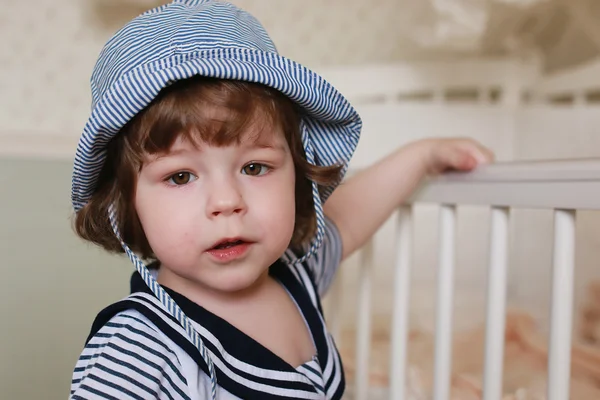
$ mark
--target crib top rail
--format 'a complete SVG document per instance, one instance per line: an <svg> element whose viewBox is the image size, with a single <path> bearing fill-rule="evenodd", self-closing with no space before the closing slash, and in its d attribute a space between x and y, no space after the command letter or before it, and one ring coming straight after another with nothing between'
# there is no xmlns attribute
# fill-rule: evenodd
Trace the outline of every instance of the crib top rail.
<svg viewBox="0 0 600 400"><path fill-rule="evenodd" d="M452 96L464 91L463 95L469 96L471 91L479 93L474 97L485 97L496 91L507 99L510 99L510 92L527 87L529 82L533 82L538 74L537 64L509 58L486 58L435 62L403 62L383 64L348 65L319 68L318 72L323 76L356 105L388 103L412 101L422 102L432 101L447 104Z"/></svg>
<svg viewBox="0 0 600 400"><path fill-rule="evenodd" d="M483 205L503 207L557 209L582 210L580 209L596 210L600 209L600 158L594 159L562 160L518 162L501 162L481 167L470 173L449 172L428 180L419 188L407 202L411 204L420 203L431 203L453 205Z"/></svg>

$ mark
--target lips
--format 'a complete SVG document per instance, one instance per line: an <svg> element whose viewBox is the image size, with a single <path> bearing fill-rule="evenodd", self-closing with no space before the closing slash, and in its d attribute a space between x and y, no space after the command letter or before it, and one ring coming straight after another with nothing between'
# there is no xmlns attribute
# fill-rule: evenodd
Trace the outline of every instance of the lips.
<svg viewBox="0 0 600 400"><path fill-rule="evenodd" d="M213 259L215 262L224 263L243 258L247 252L252 243L242 238L226 238L228 239L223 239L214 244L207 252Z"/></svg>

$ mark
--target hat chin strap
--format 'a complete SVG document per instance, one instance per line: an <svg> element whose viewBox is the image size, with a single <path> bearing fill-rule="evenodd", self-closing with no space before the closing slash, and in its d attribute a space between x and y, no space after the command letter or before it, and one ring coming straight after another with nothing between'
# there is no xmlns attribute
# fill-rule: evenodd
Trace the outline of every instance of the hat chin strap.
<svg viewBox="0 0 600 400"><path fill-rule="evenodd" d="M197 332L193 327L190 320L172 298L158 283L149 271L143 262L124 242L119 231L116 219L115 207L112 203L109 209L109 218L113 231L127 255L142 277L144 281L165 308L180 324L185 330L190 340L200 352L201 355L208 368L211 381L212 400L216 400L216 393L217 381L213 363L208 350Z"/></svg>
<svg viewBox="0 0 600 400"><path fill-rule="evenodd" d="M323 207L317 183L313 181L312 184L312 189L313 201L316 215L317 227L316 237L311 242L308 251L301 258L295 258L292 252L286 252L285 256L286 262L295 265L305 261L317 252L323 241L325 224ZM301 123L302 140L306 156L307 161L315 166L314 150L305 124Z"/></svg>

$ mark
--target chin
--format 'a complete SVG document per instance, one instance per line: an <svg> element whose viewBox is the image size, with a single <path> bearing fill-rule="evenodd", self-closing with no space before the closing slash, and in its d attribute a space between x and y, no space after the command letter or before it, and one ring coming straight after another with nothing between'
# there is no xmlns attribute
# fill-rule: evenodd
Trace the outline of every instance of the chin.
<svg viewBox="0 0 600 400"><path fill-rule="evenodd" d="M212 287L220 291L227 292L236 292L245 290L257 284L264 276L265 271L250 273L246 271L235 271L235 272L219 277L219 279Z"/></svg>

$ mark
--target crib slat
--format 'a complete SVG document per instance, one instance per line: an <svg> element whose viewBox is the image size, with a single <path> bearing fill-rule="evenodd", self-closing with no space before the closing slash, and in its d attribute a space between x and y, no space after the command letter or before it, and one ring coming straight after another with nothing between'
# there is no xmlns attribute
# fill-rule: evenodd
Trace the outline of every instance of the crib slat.
<svg viewBox="0 0 600 400"><path fill-rule="evenodd" d="M361 259L359 277L358 307L356 345L356 357L355 400L367 400L369 387L369 358L371 327L371 279L373 260L373 240L371 239L363 248L361 252Z"/></svg>
<svg viewBox="0 0 600 400"><path fill-rule="evenodd" d="M412 261L412 207L403 205L398 212L398 232L396 236L396 246L397 250L395 267L394 288L394 297L392 321L390 387L390 400L405 400L407 348L409 321L409 293L410 269Z"/></svg>
<svg viewBox="0 0 600 400"><path fill-rule="evenodd" d="M575 211L567 210L554 210L554 221L554 246L551 307L550 340L548 378L548 400L567 400L569 396L571 352L572 318L575 251Z"/></svg>
<svg viewBox="0 0 600 400"><path fill-rule="evenodd" d="M484 400L500 400L502 396L502 385L505 330L505 313L508 257L508 231L509 209L493 207L491 213L491 228L488 276L486 337L485 348L484 391Z"/></svg>
<svg viewBox="0 0 600 400"><path fill-rule="evenodd" d="M434 385L433 400L447 400L449 396L451 370L452 342L452 325L455 249L456 207L443 204L440 209L439 226L440 231L438 285L435 348Z"/></svg>

